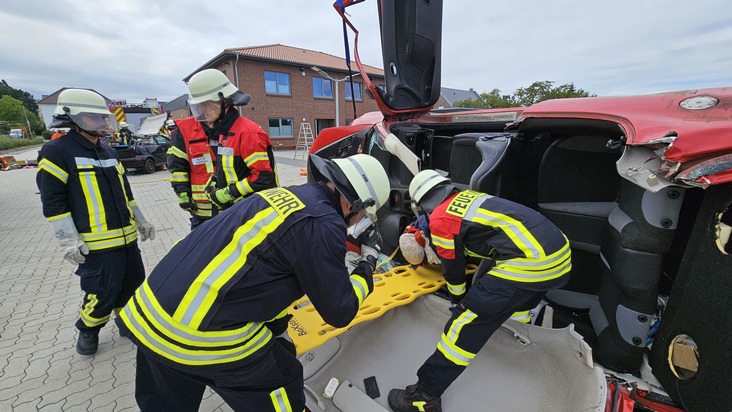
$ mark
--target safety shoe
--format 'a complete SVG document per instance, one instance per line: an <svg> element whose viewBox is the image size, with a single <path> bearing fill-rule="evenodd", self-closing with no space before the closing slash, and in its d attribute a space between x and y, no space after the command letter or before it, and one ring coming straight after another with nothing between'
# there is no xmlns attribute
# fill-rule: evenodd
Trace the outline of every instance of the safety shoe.
<svg viewBox="0 0 732 412"><path fill-rule="evenodd" d="M92 331L84 330L79 330L79 336L77 341L76 348L77 352L82 355L92 355L96 353L98 348L98 333Z"/></svg>
<svg viewBox="0 0 732 412"><path fill-rule="evenodd" d="M441 403L441 398L432 396L423 391L417 383L406 387L405 390L397 389L393 389L389 392L388 399L389 406L396 412L442 412Z"/></svg>

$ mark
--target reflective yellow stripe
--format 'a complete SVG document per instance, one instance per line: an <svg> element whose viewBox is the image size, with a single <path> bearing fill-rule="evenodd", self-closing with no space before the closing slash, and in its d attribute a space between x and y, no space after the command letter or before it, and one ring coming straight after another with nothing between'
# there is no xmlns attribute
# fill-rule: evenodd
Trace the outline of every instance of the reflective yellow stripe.
<svg viewBox="0 0 732 412"><path fill-rule="evenodd" d="M178 148L174 146L170 146L167 152L166 153L175 157L177 157L181 159L188 160L187 155L183 151Z"/></svg>
<svg viewBox="0 0 732 412"><path fill-rule="evenodd" d="M524 311L514 312L510 319L522 323L530 323L530 312L531 311L528 310Z"/></svg>
<svg viewBox="0 0 732 412"><path fill-rule="evenodd" d="M58 215L47 218L47 219L49 222L63 218L68 216L72 216L70 212L66 212Z"/></svg>
<svg viewBox="0 0 732 412"><path fill-rule="evenodd" d="M222 169L224 173L226 180L226 184L233 184L239 181L234 168L234 156L228 155L221 155L221 161Z"/></svg>
<svg viewBox="0 0 732 412"><path fill-rule="evenodd" d="M477 314L468 309L466 309L460 316L453 321L450 328L448 332L450 336L447 336L448 340L452 342L456 342L459 334L464 325L468 324L477 318Z"/></svg>
<svg viewBox="0 0 732 412"><path fill-rule="evenodd" d="M495 267L488 272L490 274L497 277L519 282L537 282L546 281L558 278L567 273L571 270L571 259L567 258L564 262L554 268L549 270L533 271L528 271L521 268L514 267L510 265L510 262Z"/></svg>
<svg viewBox="0 0 732 412"><path fill-rule="evenodd" d="M519 221L507 215L502 214L479 208L471 221L502 230L517 247L524 253L526 257L536 259L545 256L543 249L539 243L523 224Z"/></svg>
<svg viewBox="0 0 732 412"><path fill-rule="evenodd" d="M80 237L86 244L90 250L99 250L113 247L122 246L129 244L137 240L137 232L134 224L120 229L115 229L96 232L92 232L80 233Z"/></svg>
<svg viewBox="0 0 732 412"><path fill-rule="evenodd" d="M457 285L453 285L449 283L447 283L448 291L454 295L461 295L465 293L466 291L466 283L464 282L462 283Z"/></svg>
<svg viewBox="0 0 732 412"><path fill-rule="evenodd" d="M49 173L58 179L63 183L66 184L68 180L68 173L58 166L52 162L45 158L44 158L38 163L39 171L43 170Z"/></svg>
<svg viewBox="0 0 732 412"><path fill-rule="evenodd" d="M107 230L106 217L102 201L101 194L93 167L92 165L78 165L79 174L79 178L84 196L88 213L90 226L93 232L101 232Z"/></svg>
<svg viewBox="0 0 732 412"><path fill-rule="evenodd" d="M177 171L172 173L172 175L171 182L178 183L185 183L189 182L189 176L188 172L181 172Z"/></svg>
<svg viewBox="0 0 732 412"><path fill-rule="evenodd" d="M454 249L454 239L449 239L437 236L431 233L431 237L434 245L439 246L445 249Z"/></svg>
<svg viewBox="0 0 732 412"><path fill-rule="evenodd" d="M98 299L96 294L87 294L87 303L83 307L80 312L80 318L85 325L91 327L95 327L106 323L109 319L110 315L100 318L95 318L91 316L91 314L95 308L98 303Z"/></svg>
<svg viewBox="0 0 732 412"><path fill-rule="evenodd" d="M550 269L565 261L566 259L570 258L571 252L568 240L561 249L551 254L540 259L517 258L506 260L500 260L496 262L496 265L505 265L516 268L523 268L523 269L536 271L541 270Z"/></svg>
<svg viewBox="0 0 732 412"><path fill-rule="evenodd" d="M248 180L244 179L236 183L236 187L239 192L244 196L250 193L255 192L249 183Z"/></svg>
<svg viewBox="0 0 732 412"><path fill-rule="evenodd" d="M443 333L441 341L438 344L437 349L450 361L460 366L467 366L470 362L475 356L475 355L460 348L453 343L449 341Z"/></svg>
<svg viewBox="0 0 732 412"><path fill-rule="evenodd" d="M283 388L279 388L269 394L276 412L292 412L291 406L286 392Z"/></svg>
<svg viewBox="0 0 732 412"><path fill-rule="evenodd" d="M146 280L122 311L120 315L130 330L146 347L164 357L178 363L189 365L209 365L231 362L245 358L263 347L272 337L272 333L262 323L250 322L238 329L221 331L199 331L178 323L166 313L157 301Z"/></svg>
<svg viewBox="0 0 732 412"><path fill-rule="evenodd" d="M250 155L244 159L244 161L248 167L252 168L252 165L258 161L269 160L269 158L267 152L255 152Z"/></svg>
<svg viewBox="0 0 732 412"><path fill-rule="evenodd" d="M358 307L360 307L368 294L368 285L363 277L356 275L351 275L349 278L357 298L358 302Z"/></svg>
<svg viewBox="0 0 732 412"><path fill-rule="evenodd" d="M191 184L191 189L193 192L197 192L204 193L206 185Z"/></svg>
<svg viewBox="0 0 732 412"><path fill-rule="evenodd" d="M173 315L174 319L189 327L196 329L201 323L218 296L220 290L246 263L248 253L257 246L285 220L272 208L266 208L258 213L238 229L229 243L204 269L193 282Z"/></svg>

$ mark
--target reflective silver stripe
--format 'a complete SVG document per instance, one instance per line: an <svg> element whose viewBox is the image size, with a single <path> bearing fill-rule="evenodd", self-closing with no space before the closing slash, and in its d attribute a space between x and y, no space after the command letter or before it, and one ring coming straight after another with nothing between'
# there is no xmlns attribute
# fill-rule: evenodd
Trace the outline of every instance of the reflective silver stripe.
<svg viewBox="0 0 732 412"><path fill-rule="evenodd" d="M169 359L180 362L197 364L206 363L217 363L223 360L230 359L234 360L262 344L271 338L272 334L266 327L261 327L261 335L255 342L248 342L243 346L234 351L227 350L226 353L208 353L203 350L187 350L189 353L164 345L152 336L148 332L137 320L131 309L132 301L130 301L122 311L127 319L125 319L135 335L139 337L142 336L147 346L156 351L163 354Z"/></svg>
<svg viewBox="0 0 732 412"><path fill-rule="evenodd" d="M181 324L190 325L196 312L200 309L204 300L215 282L233 265L241 258L247 243L260 234L262 230L280 216L271 208L271 212L253 225L250 230L243 234L238 240L236 250L224 259L203 281L191 302L186 309L181 319Z"/></svg>
<svg viewBox="0 0 732 412"><path fill-rule="evenodd" d="M196 94L191 93L192 97L198 97L213 93L221 90L228 85L231 84L228 80L226 83L222 84L211 89L200 93Z"/></svg>
<svg viewBox="0 0 732 412"><path fill-rule="evenodd" d="M425 186L426 184L435 179L445 179L444 177L438 174L436 174L424 181L419 185L416 188L414 192L415 195L419 193L421 188Z"/></svg>
<svg viewBox="0 0 732 412"><path fill-rule="evenodd" d="M218 155L229 156L234 156L234 148L230 147L219 146L217 152Z"/></svg>
<svg viewBox="0 0 732 412"><path fill-rule="evenodd" d="M513 237L521 241L523 245L516 245L520 247L523 246L526 250L530 251L533 257L538 257L542 255L541 251L536 248L533 243L517 225L506 220L488 214L486 209L480 209L475 212L475 217L489 221L494 225L501 228L505 231L510 231ZM477 223L481 223L475 220Z"/></svg>
<svg viewBox="0 0 732 412"><path fill-rule="evenodd" d="M363 179L366 186L369 191L370 197L375 201L375 205L376 209L380 208L379 200L375 192L372 182L368 179L366 174L362 167L354 160L350 157L345 159L350 161L352 165L356 168L358 172L364 179Z"/></svg>
<svg viewBox="0 0 732 412"><path fill-rule="evenodd" d="M463 326L471 322L477 317L477 314L467 309L464 313L454 320L449 330L449 335L447 335L447 338L454 342L456 341L461 330Z"/></svg>
<svg viewBox="0 0 732 412"><path fill-rule="evenodd" d="M445 352L446 357L454 362L456 360L464 364L464 366L470 363L473 358L465 356L457 351L453 350L449 343L442 340L438 343L438 349L443 352ZM456 362L455 362L457 364L461 364Z"/></svg>
<svg viewBox="0 0 732 412"><path fill-rule="evenodd" d="M270 395L271 398L276 411L279 412L292 412L288 397L284 388L280 388L271 392Z"/></svg>
<svg viewBox="0 0 732 412"><path fill-rule="evenodd" d="M551 267L570 257L571 251L567 244L558 252L561 252L543 259L529 260L518 259L500 260L496 262L496 266L503 265L519 268L529 268L527 269L542 267Z"/></svg>
<svg viewBox="0 0 732 412"><path fill-rule="evenodd" d="M104 106L75 103L70 103L72 104L63 104L63 107L76 108L89 108L98 109L102 110L109 111L108 107ZM113 115L113 113L109 112L110 115Z"/></svg>
<svg viewBox="0 0 732 412"><path fill-rule="evenodd" d="M455 295L461 295L465 293L466 291L466 284L464 281L464 283L457 285L452 285L448 283L447 284L447 285L449 292Z"/></svg>
<svg viewBox="0 0 732 412"><path fill-rule="evenodd" d="M361 276L355 275L350 276L350 281L355 292L356 292L358 301L360 306L365 299L368 293L368 289L364 279Z"/></svg>
<svg viewBox="0 0 732 412"><path fill-rule="evenodd" d="M486 195L482 195L475 199L472 203L465 215L464 219L473 221L472 220L476 215L478 210L485 201L494 196Z"/></svg>
<svg viewBox="0 0 732 412"><path fill-rule="evenodd" d="M119 163L117 159L103 159L99 160L90 158L76 157L75 160L77 166L85 166L108 167L116 167Z"/></svg>
<svg viewBox="0 0 732 412"><path fill-rule="evenodd" d="M151 309L155 306L148 295L149 287L145 282L145 290L137 292L136 296L141 302L140 310L148 317L151 317L166 331L177 340L187 340L195 342L202 345L225 344L232 344L232 342L240 340L244 341L252 337L262 323L252 322L243 330L239 333L231 335L221 336L203 336L191 334L186 332L168 319L156 311Z"/></svg>
<svg viewBox="0 0 732 412"><path fill-rule="evenodd" d="M536 282L554 279L562 275L571 269L571 259L567 259L565 262L551 270L545 270L534 272L534 273L523 271L517 268L515 270L508 264L498 266L490 270L488 273L495 276L512 280L531 282Z"/></svg>

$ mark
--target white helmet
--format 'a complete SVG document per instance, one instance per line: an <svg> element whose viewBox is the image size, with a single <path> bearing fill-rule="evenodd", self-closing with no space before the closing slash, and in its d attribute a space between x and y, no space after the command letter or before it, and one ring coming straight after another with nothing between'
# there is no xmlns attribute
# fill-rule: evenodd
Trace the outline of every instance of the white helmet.
<svg viewBox="0 0 732 412"><path fill-rule="evenodd" d="M116 122L115 115L109 110L105 100L102 96L92 91L84 89L66 89L60 93L57 101L57 105L54 111L54 120L49 127L68 127L71 123L75 124L84 131L97 136L116 131Z"/></svg>
<svg viewBox="0 0 732 412"><path fill-rule="evenodd" d="M125 122L123 121L119 123L119 127L120 129L127 128L128 128L128 124Z"/></svg>
<svg viewBox="0 0 732 412"><path fill-rule="evenodd" d="M232 105L239 106L246 105L250 99L249 95L242 92L229 81L225 74L218 70L214 69L207 69L194 74L189 80L188 85L191 96L188 103L194 117L200 120L205 120L200 116L202 115L201 104L208 102L218 102L227 99Z"/></svg>
<svg viewBox="0 0 732 412"><path fill-rule="evenodd" d="M165 124L167 128L171 129L176 127L174 120L170 119L168 120L167 120Z"/></svg>
<svg viewBox="0 0 732 412"><path fill-rule="evenodd" d="M376 211L388 201L390 186L388 177L381 163L371 156L363 154L357 154L346 158L327 160L315 155L310 156L313 165L325 178L333 183L338 191L353 206L355 214L364 209L367 221L359 222L355 225L353 236L357 237L364 230L377 221Z"/></svg>
<svg viewBox="0 0 732 412"><path fill-rule="evenodd" d="M434 170L423 170L414 176L409 186L409 194L412 202L418 204L429 213L456 188L452 185L450 179L441 175ZM439 187L442 196L435 196L433 200L431 195L428 203L426 196L434 188ZM434 190L432 194L438 194Z"/></svg>

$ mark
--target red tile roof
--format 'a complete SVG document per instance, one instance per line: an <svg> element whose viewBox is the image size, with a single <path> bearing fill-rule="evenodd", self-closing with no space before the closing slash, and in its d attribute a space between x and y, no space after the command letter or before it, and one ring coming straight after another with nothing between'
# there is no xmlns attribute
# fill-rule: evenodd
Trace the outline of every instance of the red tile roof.
<svg viewBox="0 0 732 412"><path fill-rule="evenodd" d="M225 49L223 53L233 53L252 57L258 59L286 62L301 64L309 68L312 66L317 66L324 70L328 69L341 71L347 73L346 59L321 52L278 44L267 45ZM364 64L364 67L368 74L384 77L384 72L382 69ZM357 71L356 63L352 61L352 70Z"/></svg>

